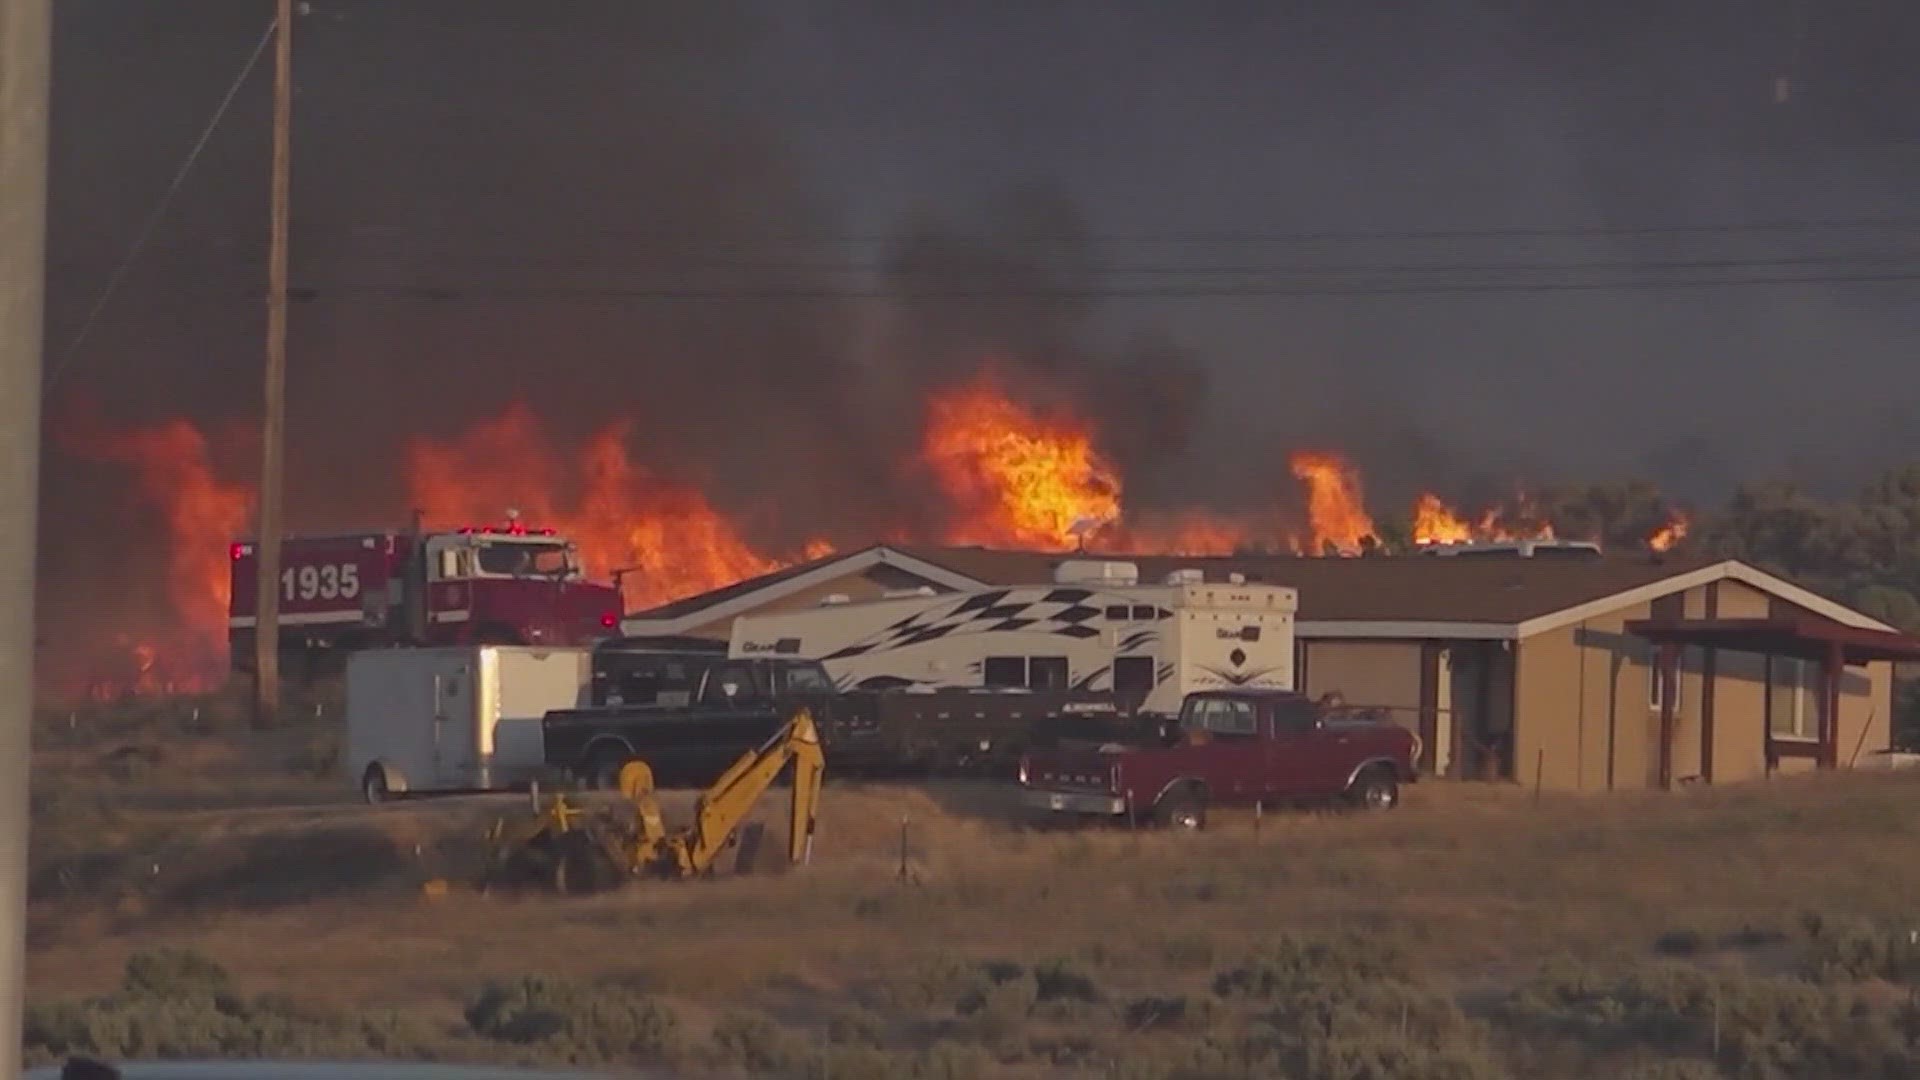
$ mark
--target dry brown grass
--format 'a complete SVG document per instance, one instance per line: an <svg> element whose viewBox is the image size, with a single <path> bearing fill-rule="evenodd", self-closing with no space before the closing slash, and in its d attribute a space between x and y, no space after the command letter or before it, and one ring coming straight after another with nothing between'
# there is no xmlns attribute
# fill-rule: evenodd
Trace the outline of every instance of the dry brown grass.
<svg viewBox="0 0 1920 1080"><path fill-rule="evenodd" d="M491 815L520 808L515 798L466 799L371 810L351 805L337 785L280 781L259 785L257 805L206 809L179 792L157 804L151 789L84 778L53 780L41 794L29 987L40 1001L104 992L133 952L166 944L217 959L250 992L282 992L330 1007L394 1006L451 1025L483 981L537 975L640 991L671 1007L688 1033L721 1029L723 1045L787 1034L813 1042L869 1024L925 1049L954 1031L898 1025L919 1009L983 1046L1004 1036L1027 1048L993 1069L1038 1068L1035 1047L1093 1024L1104 1055L1131 1047L1126 1003L1205 997L1219 973L1289 936L1350 934L1393 947L1420 981L1469 1009L1503 999L1549 964L1610 965L1681 953L1692 966L1761 976L1793 961L1768 948L1720 945L1745 928L1752 943L1796 932L1808 912L1830 925L1920 926L1919 777L1850 774L1663 795L1543 799L1495 786L1420 784L1396 814L1227 814L1204 836L1021 829L1005 786L965 783L829 785L814 864L792 873L638 885L613 896L570 900L488 898L460 889L437 901L417 895L425 877L470 875L473 837ZM989 961L1066 964L1099 986L1102 1022L1057 1004L1005 1000L955 1021L956 971ZM60 870L87 863L86 887L59 890ZM774 1031L734 1032L743 1010ZM901 821L906 822L908 876L901 878Z"/></svg>

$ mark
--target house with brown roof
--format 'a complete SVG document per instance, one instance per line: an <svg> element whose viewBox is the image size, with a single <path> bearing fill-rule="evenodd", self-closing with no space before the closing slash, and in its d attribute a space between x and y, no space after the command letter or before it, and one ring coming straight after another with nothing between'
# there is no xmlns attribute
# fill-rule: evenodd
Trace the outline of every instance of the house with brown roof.
<svg viewBox="0 0 1920 1080"><path fill-rule="evenodd" d="M1238 555L1213 557L1115 556L1137 564L1142 582L1197 568L1211 581L1233 575L1298 589L1296 680L1311 695L1337 690L1351 705L1377 707L1422 736L1424 769L1441 777L1508 779L1561 791L1604 791L1743 780L1799 769L1848 767L1889 744L1893 662L1920 658L1920 642L1864 614L1739 561L1650 555L1577 558L1382 556L1350 558ZM628 634L681 634L726 641L736 616L817 606L830 598L858 602L923 587L939 593L1048 582L1067 555L981 548L882 545L829 556L635 614L622 624Z"/></svg>

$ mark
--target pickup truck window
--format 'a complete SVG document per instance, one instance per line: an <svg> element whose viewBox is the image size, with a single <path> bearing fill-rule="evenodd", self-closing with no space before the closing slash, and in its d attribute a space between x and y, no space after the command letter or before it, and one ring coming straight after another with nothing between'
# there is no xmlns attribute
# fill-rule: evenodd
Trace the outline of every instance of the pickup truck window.
<svg viewBox="0 0 1920 1080"><path fill-rule="evenodd" d="M1295 734L1315 730L1319 720L1319 709L1312 701L1304 699L1277 701L1272 707L1273 723L1277 734Z"/></svg>
<svg viewBox="0 0 1920 1080"><path fill-rule="evenodd" d="M830 691L834 686L823 668L817 665L795 665L786 668L783 673L784 689L788 691Z"/></svg>
<svg viewBox="0 0 1920 1080"><path fill-rule="evenodd" d="M1258 734L1257 713L1250 702L1221 698L1196 698L1187 700L1181 715L1181 728L1190 731L1204 731L1217 738L1232 739L1250 739Z"/></svg>
<svg viewBox="0 0 1920 1080"><path fill-rule="evenodd" d="M1221 699L1214 702L1214 708L1208 712L1208 726L1216 735L1231 738L1254 738L1258 733L1257 713L1251 703L1239 700Z"/></svg>

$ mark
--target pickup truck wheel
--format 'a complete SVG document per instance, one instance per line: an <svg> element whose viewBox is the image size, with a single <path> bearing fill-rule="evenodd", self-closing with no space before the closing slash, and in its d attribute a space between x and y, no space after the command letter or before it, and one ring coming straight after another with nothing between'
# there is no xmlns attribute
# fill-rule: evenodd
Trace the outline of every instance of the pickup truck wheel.
<svg viewBox="0 0 1920 1080"><path fill-rule="evenodd" d="M1395 777L1383 769L1374 769L1365 773L1355 780L1349 792L1350 801L1358 808L1369 810L1387 810L1395 808L1399 802L1399 787Z"/></svg>
<svg viewBox="0 0 1920 1080"><path fill-rule="evenodd" d="M583 773L587 786L595 790L618 790L619 776L624 765L634 757L624 746L608 746L604 745L590 750Z"/></svg>
<svg viewBox="0 0 1920 1080"><path fill-rule="evenodd" d="M1204 798L1194 791L1174 791L1166 794L1155 804L1153 814L1154 823L1159 827L1187 831L1201 831L1206 827L1207 812Z"/></svg>

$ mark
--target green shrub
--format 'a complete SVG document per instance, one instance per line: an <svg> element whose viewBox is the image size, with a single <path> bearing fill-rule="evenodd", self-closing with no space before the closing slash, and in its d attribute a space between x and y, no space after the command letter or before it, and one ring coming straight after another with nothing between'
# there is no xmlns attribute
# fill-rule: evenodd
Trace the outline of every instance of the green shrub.
<svg viewBox="0 0 1920 1080"><path fill-rule="evenodd" d="M201 954L188 949L162 948L132 954L124 967L123 988L128 994L151 994L165 997L214 996L229 994L233 988L231 976L220 964Z"/></svg>
<svg viewBox="0 0 1920 1080"><path fill-rule="evenodd" d="M524 1046L539 1046L601 1058L658 1055L673 1046L678 1023L672 1011L641 994L613 989L587 990L566 982L530 976L509 982L488 982L467 1007L464 1014L470 1028L485 1039Z"/></svg>
<svg viewBox="0 0 1920 1080"><path fill-rule="evenodd" d="M1717 975L1682 965L1660 964L1611 973L1569 968L1547 973L1515 993L1499 1012L1522 1036L1559 1038L1587 1048L1608 1053L1657 1051L1717 1062L1729 1075L1758 1078L1827 1078L1910 1075L1920 1071L1911 1035L1897 1015L1874 1009L1850 995L1795 979Z"/></svg>
<svg viewBox="0 0 1920 1080"><path fill-rule="evenodd" d="M790 1069L804 1056L793 1038L779 1026L760 1014L735 1012L725 1016L714 1026L711 1038L723 1064L758 1073L782 1072Z"/></svg>

